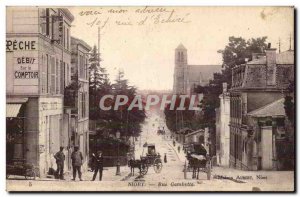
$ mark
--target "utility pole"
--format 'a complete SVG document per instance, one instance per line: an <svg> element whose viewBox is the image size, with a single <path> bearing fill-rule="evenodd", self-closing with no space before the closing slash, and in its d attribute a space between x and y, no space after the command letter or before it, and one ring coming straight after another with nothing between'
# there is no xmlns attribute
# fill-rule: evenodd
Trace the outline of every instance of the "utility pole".
<svg viewBox="0 0 300 197"><path fill-rule="evenodd" d="M100 25L98 28L98 53L100 59L100 36L101 38L100 30Z"/></svg>
<svg viewBox="0 0 300 197"><path fill-rule="evenodd" d="M278 45L279 49L279 54L281 51L281 41L279 37Z"/></svg>

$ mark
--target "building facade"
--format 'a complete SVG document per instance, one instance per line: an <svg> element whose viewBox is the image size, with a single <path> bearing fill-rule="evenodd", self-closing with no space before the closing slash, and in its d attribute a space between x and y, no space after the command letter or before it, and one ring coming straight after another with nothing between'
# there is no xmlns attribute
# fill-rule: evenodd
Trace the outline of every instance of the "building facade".
<svg viewBox="0 0 300 197"><path fill-rule="evenodd" d="M92 48L82 40L72 37L71 38L71 49L72 53L71 64L71 72L72 82L78 83L78 89L75 98L75 104L72 108L70 116L72 124L71 129L71 134L72 138L71 143L74 146L79 146L80 151L83 153L84 161L83 168L87 169L89 158L89 97L89 67L88 69L89 61L89 53Z"/></svg>
<svg viewBox="0 0 300 197"><path fill-rule="evenodd" d="M229 160L230 140L230 126L229 128L230 120L230 97L229 93L227 89L227 84L223 82L223 93L219 96L220 100L219 117L218 124L219 128L218 129L218 133L217 137L219 142L217 148L218 164L222 166L229 166Z"/></svg>
<svg viewBox="0 0 300 197"><path fill-rule="evenodd" d="M7 136L10 140L7 141L7 163L9 163L21 160L34 165L39 169L39 174L42 176L46 175L50 168L56 169L56 165L53 155L58 151L60 146L68 147L68 131L64 129L64 116L63 99L64 89L70 82L70 68L71 62L70 39L70 32L71 24L74 19L73 15L66 9L54 8L24 7L7 7L6 40L6 65L7 81L6 86L7 104L6 108L7 112L6 118L7 126Z"/></svg>
<svg viewBox="0 0 300 197"><path fill-rule="evenodd" d="M213 78L213 74L221 71L221 65L188 65L188 61L187 50L181 43L175 50L175 65L173 79L174 79L173 84L173 94L183 94L190 95L194 93L194 88L195 88L199 85L203 86L208 84L209 80Z"/></svg>
<svg viewBox="0 0 300 197"><path fill-rule="evenodd" d="M294 51L291 50L280 53L276 53L276 49L269 48L265 50L265 55L261 55L257 58L253 58L250 62L233 68L232 73L232 87L230 91L230 166L235 168L247 170L273 170L278 168L276 155L281 154L280 150L275 146L281 144L281 148L288 148L287 143L282 143L282 132L288 134L287 130L283 131L285 115L283 107L280 103L284 97L290 82L294 80ZM281 110L277 114L276 110ZM259 119L257 114L259 114Z"/></svg>

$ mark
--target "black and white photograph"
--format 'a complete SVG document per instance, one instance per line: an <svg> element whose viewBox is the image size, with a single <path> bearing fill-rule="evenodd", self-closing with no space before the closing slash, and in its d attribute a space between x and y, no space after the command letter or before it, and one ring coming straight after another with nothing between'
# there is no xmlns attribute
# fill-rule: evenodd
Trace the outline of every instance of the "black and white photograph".
<svg viewBox="0 0 300 197"><path fill-rule="evenodd" d="M6 146L5 171L6 191L11 192L220 192L295 192L296 133L295 88L296 81L295 48L295 7L291 6L142 6L82 6L67 6L6 6L5 53L6 72L0 76L5 79L6 103L1 106L6 109Z"/></svg>

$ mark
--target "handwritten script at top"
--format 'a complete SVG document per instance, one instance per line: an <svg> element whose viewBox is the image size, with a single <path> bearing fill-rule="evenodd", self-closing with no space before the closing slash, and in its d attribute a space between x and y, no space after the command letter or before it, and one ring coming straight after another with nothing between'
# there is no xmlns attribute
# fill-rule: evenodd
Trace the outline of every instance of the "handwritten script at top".
<svg viewBox="0 0 300 197"><path fill-rule="evenodd" d="M136 25L141 26L155 24L153 25L164 24L171 24L188 23L192 22L188 18L191 13L177 13L176 9L172 8L162 7L149 7L145 6L147 7L133 9L133 8L102 8L84 11L81 11L77 14L81 17L89 17L85 24L89 27L94 27L96 26L102 29L109 24L113 24L119 26L131 26Z"/></svg>

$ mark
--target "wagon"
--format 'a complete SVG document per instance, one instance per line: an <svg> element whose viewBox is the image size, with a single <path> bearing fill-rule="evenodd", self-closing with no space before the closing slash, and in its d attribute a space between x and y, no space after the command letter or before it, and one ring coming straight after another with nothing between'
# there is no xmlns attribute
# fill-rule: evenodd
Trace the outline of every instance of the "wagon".
<svg viewBox="0 0 300 197"><path fill-rule="evenodd" d="M142 165L141 172L143 175L147 174L149 167L153 166L155 173L160 173L162 169L162 163L161 156L160 154L156 152L155 148L155 144L149 144L145 143L143 147L147 149L147 151L146 156L141 156L141 161Z"/></svg>
<svg viewBox="0 0 300 197"><path fill-rule="evenodd" d="M193 178L199 177L199 172L203 172L207 174L207 179L210 180L211 176L211 161L210 157L206 154L206 149L203 153L203 149L201 148L201 144L194 143L187 147L186 152L186 157L188 161L187 171L190 172L192 171L193 173Z"/></svg>

